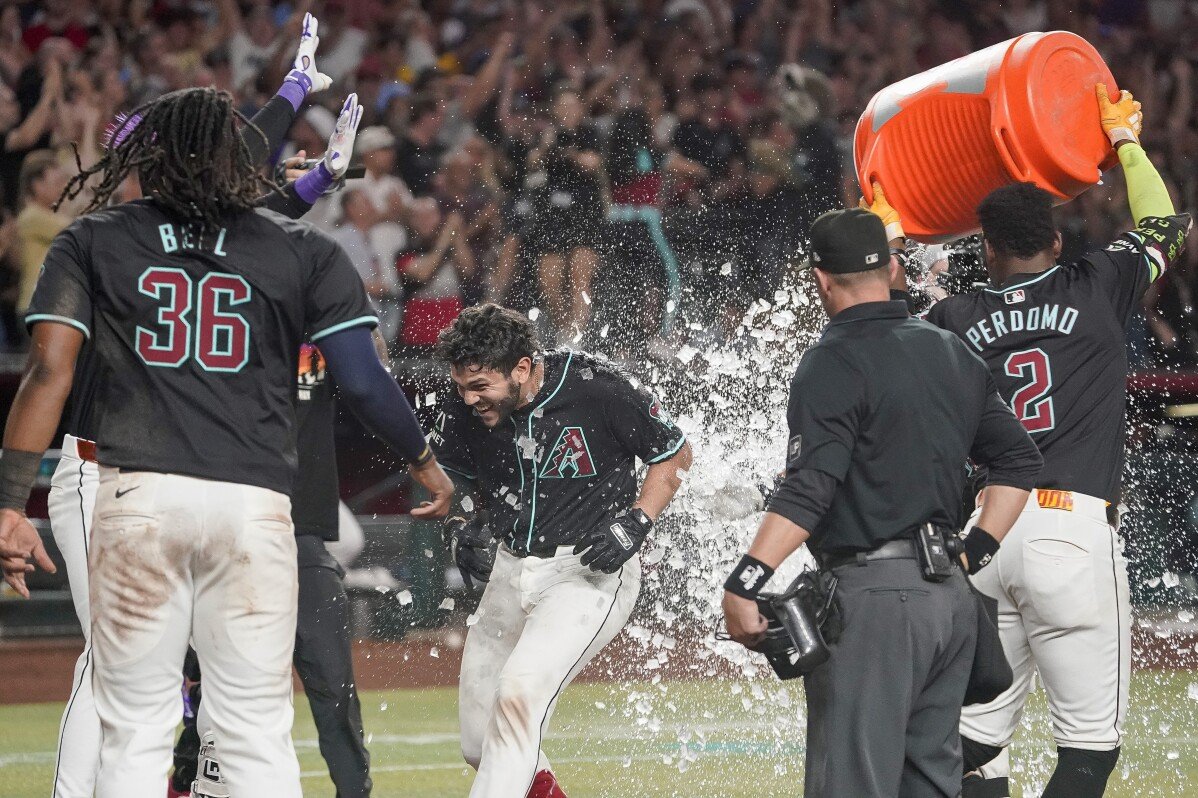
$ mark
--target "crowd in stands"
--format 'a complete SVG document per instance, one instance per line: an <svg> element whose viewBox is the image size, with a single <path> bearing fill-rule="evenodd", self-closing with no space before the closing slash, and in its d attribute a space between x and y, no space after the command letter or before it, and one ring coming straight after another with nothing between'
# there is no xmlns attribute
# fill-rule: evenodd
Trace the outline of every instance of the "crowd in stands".
<svg viewBox="0 0 1198 798"><path fill-rule="evenodd" d="M536 311L550 341L651 354L696 319L715 336L733 329L756 297L771 298L799 252L808 223L822 211L857 202L859 192L849 153L855 122L875 91L901 78L1027 31L1065 29L1086 36L1145 107L1145 145L1183 209L1198 206L1198 117L1194 71L1198 61L1198 3L1169 0L330 0L271 4L265 0L10 0L0 4L0 267L0 344L11 351L25 344L19 320L49 241L77 209L52 206L76 162L94 162L107 120L172 89L211 84L232 93L248 117L272 95L290 66L305 11L320 18L319 68L335 80L332 90L309 97L280 156L321 154L345 94L355 90L366 107L356 149L367 175L318 202L309 219L328 230L348 252L382 313L383 331L396 352L420 354L464 305L488 299ZM1198 247L1191 247L1187 260L1150 291L1138 335L1140 365L1198 368ZM1104 244L1131 225L1117 169L1100 186L1060 209L1067 258Z"/></svg>

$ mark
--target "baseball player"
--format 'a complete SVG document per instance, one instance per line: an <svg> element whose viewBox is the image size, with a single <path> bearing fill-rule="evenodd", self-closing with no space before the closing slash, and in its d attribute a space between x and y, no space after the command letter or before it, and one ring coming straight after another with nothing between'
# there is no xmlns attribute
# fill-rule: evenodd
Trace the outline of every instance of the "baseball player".
<svg viewBox="0 0 1198 798"><path fill-rule="evenodd" d="M29 534L22 510L39 461L59 421L83 339L91 337L102 381L97 401L96 454L100 476L89 546L93 687L103 731L97 796L160 796L169 766L172 732L178 720L178 682L189 638L209 679L199 725L221 739L224 774L232 796L300 795L298 766L291 743L290 658L296 630L296 552L288 500L294 469L292 394L300 344L306 333L319 345L347 400L383 440L410 460L414 477L431 488L433 500L416 515L443 514L453 488L425 445L411 409L375 354L369 330L376 323L357 273L336 244L310 227L258 207L263 182L237 131L238 116L227 93L194 88L166 95L136 110L136 126L92 168L75 177L67 189L75 192L95 174L99 179L92 205L51 246L27 318L34 338L29 363L6 427L0 470L0 539ZM106 207L113 192L129 174L136 174L148 199ZM352 97L344 115L355 129L360 113ZM344 169L344 154L331 154L334 169Z"/></svg>
<svg viewBox="0 0 1198 798"><path fill-rule="evenodd" d="M580 352L542 350L532 323L519 313L490 304L467 308L441 336L436 354L448 364L458 393L447 401L429 440L445 467L459 476L472 497L446 525L446 541L468 587L488 581L465 645L459 688L459 713L463 758L478 771L470 795L474 798L565 798L540 745L561 691L622 628L631 612L641 585L638 552L656 519L670 502L692 460L689 444L651 393L608 362ZM638 492L636 470L638 459L648 467Z"/></svg>
<svg viewBox="0 0 1198 798"><path fill-rule="evenodd" d="M345 571L325 544L339 539L338 479L334 433L336 413L333 384L319 348L306 342L300 352L296 396L298 473L292 496L292 515L297 541L299 600L293 661L312 711L321 750L339 798L365 798L370 795L369 754L365 746L360 704L353 673L348 600L343 581ZM196 711L201 701L200 672L198 666L188 673L190 706L184 716L184 729L174 750L175 767L168 796L192 794L196 798L226 798L228 792L219 771L220 749L213 734L202 739L196 725ZM374 338L382 359L386 358L385 343L376 330Z"/></svg>
<svg viewBox="0 0 1198 798"><path fill-rule="evenodd" d="M1052 222L1053 197L1029 184L1013 184L993 191L978 208L990 285L977 292L946 298L928 309L926 320L957 334L988 364L1000 391L1037 444L1046 462L1037 487L992 565L974 578L978 589L998 600L1003 646L1015 675L1013 687L991 704L965 707L961 724L967 774L963 797L1009 796L1009 747L1037 670L1046 691L1059 758L1045 798L1088 798L1102 795L1118 757L1127 705L1130 664L1130 613L1127 575L1113 511L1119 497L1125 434L1125 329L1148 286L1178 259L1191 224L1190 216L1176 214L1166 188L1138 142L1141 125L1140 106L1127 91L1113 102L1102 84L1096 87L1103 128L1116 148L1124 171L1135 229L1073 265L1057 264L1062 241ZM892 246L902 246L901 220L881 195L873 208L887 222Z"/></svg>
<svg viewBox="0 0 1198 798"><path fill-rule="evenodd" d="M95 461L95 400L98 389L97 362L89 345L82 350L69 403L61 459L53 477L48 502L52 533L66 565L72 597L86 641L77 663L68 701L62 717L52 792L53 798L89 798L93 794L100 749L100 722L96 713L91 682L92 663L87 570L88 539L99 474ZM270 152L276 150L307 94L325 89L330 81L315 68L315 53L318 43L318 22L311 14L306 15L294 66L276 94L250 121L263 134L242 136L254 163L264 163ZM312 171L282 192L270 192L264 199L265 206L294 218L304 213L333 177L326 169ZM119 146L137 124L138 119L120 116L109 126L109 146ZM340 140L330 150L352 151L352 141Z"/></svg>

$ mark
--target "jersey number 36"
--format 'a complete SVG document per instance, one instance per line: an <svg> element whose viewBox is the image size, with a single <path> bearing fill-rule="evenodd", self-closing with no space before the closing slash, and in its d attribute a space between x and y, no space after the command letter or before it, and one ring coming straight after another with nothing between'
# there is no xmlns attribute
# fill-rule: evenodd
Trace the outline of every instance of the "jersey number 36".
<svg viewBox="0 0 1198 798"><path fill-rule="evenodd" d="M239 372L249 360L250 326L243 316L227 309L250 301L252 288L241 276L216 272L208 273L196 285L185 271L171 267L151 267L142 273L138 281L138 292L157 300L158 309L156 330L138 326L136 330L136 351L147 365L161 367L180 367L192 356L204 370L215 372Z"/></svg>
<svg viewBox="0 0 1198 798"><path fill-rule="evenodd" d="M1013 353L1006 359L1004 369L1007 376L1024 379L1024 384L1011 396L1011 406L1016 416L1029 433L1043 432L1055 428L1055 411L1053 399L1049 394L1053 386L1051 370L1048 356L1042 349L1034 348Z"/></svg>

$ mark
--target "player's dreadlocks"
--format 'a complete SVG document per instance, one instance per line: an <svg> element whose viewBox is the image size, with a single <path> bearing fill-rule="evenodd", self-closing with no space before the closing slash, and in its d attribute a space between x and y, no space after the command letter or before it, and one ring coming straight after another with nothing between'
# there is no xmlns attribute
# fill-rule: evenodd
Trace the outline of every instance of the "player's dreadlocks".
<svg viewBox="0 0 1198 798"><path fill-rule="evenodd" d="M81 170L71 178L58 202L77 197L94 175L102 175L85 213L104 208L127 176L137 174L144 194L186 221L199 223L206 229L218 229L226 216L257 207L261 196L275 187L261 176L237 125L240 119L248 135L266 136L235 109L229 93L209 88L193 88L170 93L135 109L117 130L103 157L93 167Z"/></svg>

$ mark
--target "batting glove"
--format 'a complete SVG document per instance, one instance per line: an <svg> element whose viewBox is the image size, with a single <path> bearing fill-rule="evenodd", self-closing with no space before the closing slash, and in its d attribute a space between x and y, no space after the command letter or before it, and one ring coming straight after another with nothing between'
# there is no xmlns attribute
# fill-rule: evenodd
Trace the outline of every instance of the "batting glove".
<svg viewBox="0 0 1198 798"><path fill-rule="evenodd" d="M293 67L285 80L297 83L304 89L305 94L326 90L331 86L332 80L329 76L318 71L315 64L315 54L319 43L318 28L318 20L310 13L305 13L302 32Z"/></svg>
<svg viewBox="0 0 1198 798"><path fill-rule="evenodd" d="M474 582L487 583L492 571L495 557L494 538L487 524L477 517L467 519L461 516L449 518L443 525L443 538L452 559L459 570L467 590L474 592Z"/></svg>
<svg viewBox="0 0 1198 798"><path fill-rule="evenodd" d="M1114 147L1124 141L1139 143L1139 137L1142 130L1143 120L1140 102L1134 100L1131 92L1124 90L1119 93L1119 99L1113 103L1108 94L1107 85L1098 82L1095 88L1099 105L1101 126Z"/></svg>
<svg viewBox="0 0 1198 798"><path fill-rule="evenodd" d="M353 151L357 130L361 120L363 109L359 104L356 93L351 93L344 103L321 165L326 167L335 179L340 179L348 168Z"/></svg>
<svg viewBox="0 0 1198 798"><path fill-rule="evenodd" d="M879 217L885 225L887 240L901 239L905 237L899 213L888 203L881 185L877 182L872 182L873 198L873 203L867 204L863 197L860 203L860 207L865 208Z"/></svg>
<svg viewBox="0 0 1198 798"><path fill-rule="evenodd" d="M604 520L589 532L574 548L574 554L582 554L581 563L595 571L610 574L615 573L639 550L652 527L652 522L644 512L637 508L630 508Z"/></svg>

